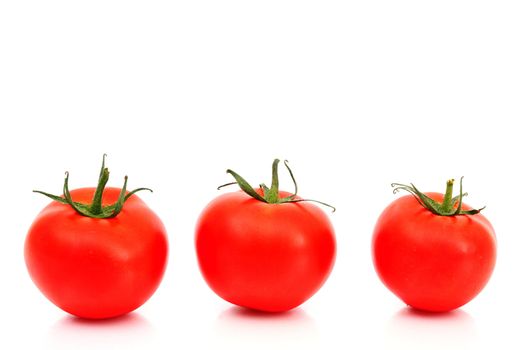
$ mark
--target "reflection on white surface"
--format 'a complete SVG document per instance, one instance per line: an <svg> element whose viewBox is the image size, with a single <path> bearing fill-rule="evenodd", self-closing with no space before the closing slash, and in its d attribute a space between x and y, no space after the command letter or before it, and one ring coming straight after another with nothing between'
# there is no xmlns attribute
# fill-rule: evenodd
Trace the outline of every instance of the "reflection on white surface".
<svg viewBox="0 0 525 350"><path fill-rule="evenodd" d="M153 329L149 322L144 317L137 313L131 313L117 318L105 320L86 320L67 315L58 321L50 330L48 340L48 348L53 349L97 349L114 348L116 347L126 349L143 349L152 343L154 338Z"/></svg>
<svg viewBox="0 0 525 350"><path fill-rule="evenodd" d="M217 348L240 349L273 349L314 349L319 348L319 334L314 320L302 309L296 309L283 313L264 313L233 306L220 314L216 322L211 343L216 345Z"/></svg>
<svg viewBox="0 0 525 350"><path fill-rule="evenodd" d="M473 349L477 348L477 333L474 319L466 312L462 310L457 310L445 313L430 313L418 311L409 307L405 307L396 313L387 324L385 335L386 348L421 349Z"/></svg>

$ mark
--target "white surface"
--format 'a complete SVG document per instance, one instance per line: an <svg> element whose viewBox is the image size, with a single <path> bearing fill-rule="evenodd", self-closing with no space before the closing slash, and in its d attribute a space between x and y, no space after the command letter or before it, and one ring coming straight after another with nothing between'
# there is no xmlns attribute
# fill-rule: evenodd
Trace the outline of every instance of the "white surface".
<svg viewBox="0 0 525 350"><path fill-rule="evenodd" d="M0 2L0 138L2 199L0 203L1 329L0 348L53 349L159 348L270 349L371 348L398 349L494 349L503 341L515 348L525 347L521 329L525 290L522 282L525 263L522 217L524 129L519 121L525 114L525 9L522 1L263 1L18 1ZM148 186L156 191L140 195L163 219L168 229L171 246L169 265L162 286L148 303L128 317L97 323L72 319L47 301L32 284L25 269L22 251L25 234L33 218L48 200L31 192L32 188L60 193L64 170L71 171L71 187L94 186L103 152L109 153L110 185L120 186L126 173L131 187ZM222 301L207 288L198 271L193 246L193 230L196 218L206 203L218 194L215 186L230 181L225 168L235 169L255 184L269 180L273 157L288 158L299 183L300 194L332 203L339 211L330 215L337 231L338 255L334 271L322 290L295 312L270 316L241 311ZM432 317L412 313L383 287L373 271L369 244L374 223L383 208L395 198L389 186L392 181L417 183L424 190L443 191L446 178L463 176L471 206L488 205L485 214L495 226L499 241L499 259L491 282L475 300L455 313ZM292 188L283 171L283 188Z"/></svg>

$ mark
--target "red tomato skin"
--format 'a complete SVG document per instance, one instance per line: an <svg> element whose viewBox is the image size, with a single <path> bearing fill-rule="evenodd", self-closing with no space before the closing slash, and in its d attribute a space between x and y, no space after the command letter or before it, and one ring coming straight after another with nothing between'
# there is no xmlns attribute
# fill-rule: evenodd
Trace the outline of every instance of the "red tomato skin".
<svg viewBox="0 0 525 350"><path fill-rule="evenodd" d="M492 225L482 214L454 216L450 217L436 215L424 208L412 195L401 197L390 204L380 216L375 227L372 243L372 251L375 268L382 282L396 295L408 305L417 309L433 312L446 312L460 307L474 298L486 285L493 271L496 260L496 237ZM437 193L427 193L431 198L441 202L444 195ZM463 209L468 210L473 209L463 203Z"/></svg>
<svg viewBox="0 0 525 350"><path fill-rule="evenodd" d="M195 242L199 266L205 280L213 291L228 302L244 307L267 312L282 312L295 308L311 297L324 284L330 273L334 264L336 252L336 242L333 228L326 214L316 206L308 202L276 204L270 204L256 200L241 191L221 195L213 200L203 211L197 223ZM285 192L279 192L281 198L291 194Z"/></svg>
<svg viewBox="0 0 525 350"><path fill-rule="evenodd" d="M25 243L25 260L31 278L44 295L58 307L71 314L82 318L97 319L116 317L132 311L146 302L155 291L161 282L167 262L168 246L166 231L160 219L146 205L138 196L134 195L128 199L119 215L110 219L95 219L79 215L69 205L53 202L44 208L36 218L29 230ZM90 203L96 188L83 188L71 191L72 200L83 203ZM119 188L106 188L103 197L103 205L109 205L116 201L120 192Z"/></svg>

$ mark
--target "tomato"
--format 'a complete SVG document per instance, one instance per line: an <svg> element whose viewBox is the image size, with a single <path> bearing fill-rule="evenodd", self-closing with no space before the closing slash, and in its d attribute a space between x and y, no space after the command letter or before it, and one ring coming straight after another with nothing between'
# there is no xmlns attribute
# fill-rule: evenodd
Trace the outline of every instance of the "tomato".
<svg viewBox="0 0 525 350"><path fill-rule="evenodd" d="M391 203L379 217L373 233L372 250L375 268L382 282L396 295L408 305L417 309L434 312L449 311L460 307L474 298L486 285L494 269L496 258L496 239L493 227L485 217L476 210L462 203L462 189L458 197L451 198L453 180L449 180L445 195L438 193L422 193L413 186L402 186L397 188L408 190L414 196L403 196Z"/></svg>
<svg viewBox="0 0 525 350"><path fill-rule="evenodd" d="M168 245L166 231L161 221L153 211L136 195L123 189L104 187L109 174L104 164L98 188L82 188L71 191L67 190L67 176L64 188L64 197L48 196L56 200L44 208L31 225L25 243L25 261L32 280L48 299L63 310L78 317L94 319L109 318L125 314L137 308L149 299L161 282L167 261ZM88 204L94 198L94 206L98 205L101 212L92 217L88 216L90 208ZM76 208L66 201L71 199ZM114 202L119 212L115 213ZM126 193L130 196L124 200Z"/></svg>
<svg viewBox="0 0 525 350"><path fill-rule="evenodd" d="M197 222L195 241L199 266L205 280L213 291L228 302L244 307L269 312L281 312L297 307L312 296L324 284L330 273L334 263L336 251L336 242L333 228L326 214L317 206L292 194L277 190L277 164L280 160L274 160L274 176L271 190L262 184L260 189L255 190L239 176L230 170L243 190L224 194L215 199L204 209Z"/></svg>

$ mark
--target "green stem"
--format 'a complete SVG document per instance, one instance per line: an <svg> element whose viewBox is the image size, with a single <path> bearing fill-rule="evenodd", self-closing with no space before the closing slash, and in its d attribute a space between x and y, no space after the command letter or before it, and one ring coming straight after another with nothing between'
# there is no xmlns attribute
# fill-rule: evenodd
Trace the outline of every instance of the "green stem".
<svg viewBox="0 0 525 350"><path fill-rule="evenodd" d="M97 215L101 213L102 213L102 202L103 192L109 179L109 172L108 168L103 168L100 175L98 184L92 201L91 207L90 209L93 214ZM103 163L104 165L104 160Z"/></svg>
<svg viewBox="0 0 525 350"><path fill-rule="evenodd" d="M270 188L267 194L266 193L266 198L269 203L277 203L279 200L279 186L278 169L279 159L275 159L272 165L272 183Z"/></svg>
<svg viewBox="0 0 525 350"><path fill-rule="evenodd" d="M452 208L453 207L452 198L454 182L454 179L451 179L447 181L446 189L443 200L442 207L444 211L449 212Z"/></svg>

